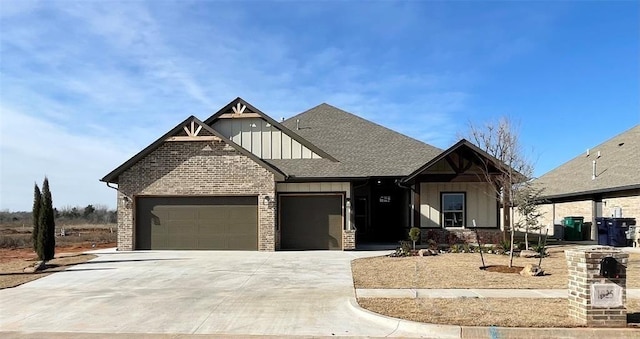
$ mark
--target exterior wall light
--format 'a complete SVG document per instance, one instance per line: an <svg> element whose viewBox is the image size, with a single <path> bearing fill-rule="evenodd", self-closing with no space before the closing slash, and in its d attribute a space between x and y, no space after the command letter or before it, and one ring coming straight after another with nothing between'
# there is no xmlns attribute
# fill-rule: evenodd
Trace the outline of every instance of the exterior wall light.
<svg viewBox="0 0 640 339"><path fill-rule="evenodd" d="M263 199L263 204L265 205L269 205L269 204L271 201L272 200L270 196L264 196Z"/></svg>

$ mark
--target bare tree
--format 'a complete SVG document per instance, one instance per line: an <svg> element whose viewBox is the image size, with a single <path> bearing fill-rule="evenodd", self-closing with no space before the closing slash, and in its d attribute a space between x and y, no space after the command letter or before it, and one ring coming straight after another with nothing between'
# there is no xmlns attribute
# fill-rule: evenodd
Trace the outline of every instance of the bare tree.
<svg viewBox="0 0 640 339"><path fill-rule="evenodd" d="M513 261L514 237L515 231L511 221L511 209L514 205L514 200L519 184L524 182L531 178L533 173L533 166L525 155L519 140L519 135L517 130L508 118L504 117L496 121L490 122L482 126L474 126L470 122L468 136L469 140L494 158L487 160L482 157L478 157L481 169L483 180L489 183L494 190L495 196L499 196L503 213L503 240L506 240L507 231L509 232L511 246L509 266L511 268Z"/></svg>
<svg viewBox="0 0 640 339"><path fill-rule="evenodd" d="M520 219L513 225L525 230L525 244L527 251L529 247L528 235L531 230L539 230L541 226L538 222L538 220L542 215L539 208L543 200L542 195L544 188L540 187L530 180L517 184L515 186L514 203Z"/></svg>

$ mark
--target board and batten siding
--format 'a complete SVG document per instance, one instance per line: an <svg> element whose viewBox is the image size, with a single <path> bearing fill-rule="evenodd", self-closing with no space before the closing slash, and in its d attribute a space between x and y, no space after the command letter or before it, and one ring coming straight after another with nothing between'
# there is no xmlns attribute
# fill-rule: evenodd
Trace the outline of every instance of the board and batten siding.
<svg viewBox="0 0 640 339"><path fill-rule="evenodd" d="M320 193L324 192L345 193L345 199L351 199L351 182L316 182L314 183L276 183L276 193L283 193L292 192L299 193ZM345 211L345 215L348 216L345 221L345 227L347 230L351 230L351 209L348 204Z"/></svg>
<svg viewBox="0 0 640 339"><path fill-rule="evenodd" d="M262 159L318 159L322 157L320 156L266 121L259 118L244 118L242 119L220 119L213 124L212 128L231 140Z"/></svg>
<svg viewBox="0 0 640 339"><path fill-rule="evenodd" d="M466 193L465 207L466 211L465 220L465 226L468 227L472 226L472 220L476 220L477 227L498 227L498 202L495 196L495 192L488 183L420 183L420 223L421 227L441 228L441 193L454 192L458 193L462 192Z"/></svg>

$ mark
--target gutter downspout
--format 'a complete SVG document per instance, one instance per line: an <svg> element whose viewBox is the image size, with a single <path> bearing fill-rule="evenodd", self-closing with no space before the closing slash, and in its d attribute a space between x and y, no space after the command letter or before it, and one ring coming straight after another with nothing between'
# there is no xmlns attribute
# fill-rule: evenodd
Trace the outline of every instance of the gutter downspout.
<svg viewBox="0 0 640 339"><path fill-rule="evenodd" d="M120 190L118 189L120 188L109 185L111 184L110 182L106 182L106 186L115 190L119 193L123 194L126 200L125 202L126 204L130 204L133 200L132 198Z"/></svg>

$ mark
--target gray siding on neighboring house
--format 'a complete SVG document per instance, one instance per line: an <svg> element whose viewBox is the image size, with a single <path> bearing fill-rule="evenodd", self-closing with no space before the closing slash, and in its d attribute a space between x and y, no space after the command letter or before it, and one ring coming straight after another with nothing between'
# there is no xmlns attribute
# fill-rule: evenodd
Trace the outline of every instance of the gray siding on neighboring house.
<svg viewBox="0 0 640 339"><path fill-rule="evenodd" d="M240 119L219 119L211 127L255 155L263 159L320 159L321 157L299 142L266 121L260 118L244 118Z"/></svg>
<svg viewBox="0 0 640 339"><path fill-rule="evenodd" d="M132 250L135 242L134 235L134 214L135 206L124 201L123 197L152 196L240 196L254 195L258 197L258 249L262 251L272 251L276 249L275 236L275 203L264 204L263 199L268 196L273 203L275 196L275 187L274 174L232 147L221 141L193 141L189 142L166 142L123 172L119 177L118 212L118 250Z"/></svg>

